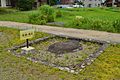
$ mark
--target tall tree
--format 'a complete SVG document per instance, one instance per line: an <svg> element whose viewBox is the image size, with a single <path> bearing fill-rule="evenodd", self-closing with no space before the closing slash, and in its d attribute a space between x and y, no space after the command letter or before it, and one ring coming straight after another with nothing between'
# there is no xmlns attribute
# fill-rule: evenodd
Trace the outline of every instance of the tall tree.
<svg viewBox="0 0 120 80"><path fill-rule="evenodd" d="M18 2L18 0L11 0L11 5L12 7L16 7Z"/></svg>
<svg viewBox="0 0 120 80"><path fill-rule="evenodd" d="M31 10L33 7L33 3L34 5L35 0L18 0L18 4L17 5L18 9L24 11Z"/></svg>
<svg viewBox="0 0 120 80"><path fill-rule="evenodd" d="M50 5L56 5L57 4L57 0L47 0L47 4Z"/></svg>

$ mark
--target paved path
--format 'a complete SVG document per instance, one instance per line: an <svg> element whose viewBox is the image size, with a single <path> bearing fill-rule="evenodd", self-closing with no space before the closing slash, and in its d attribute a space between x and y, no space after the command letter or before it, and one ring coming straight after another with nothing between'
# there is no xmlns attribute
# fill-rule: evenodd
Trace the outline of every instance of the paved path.
<svg viewBox="0 0 120 80"><path fill-rule="evenodd" d="M104 41L108 41L109 42L110 41L112 43L120 43L120 34L115 33L111 33L100 31L89 30L77 29L68 28L56 27L41 25L35 25L24 23L13 22L7 21L0 21L0 26L4 26L9 27L22 29L34 27L36 30L36 31L47 32L45 33L50 33L58 35L64 35L73 37L82 38L92 39Z"/></svg>

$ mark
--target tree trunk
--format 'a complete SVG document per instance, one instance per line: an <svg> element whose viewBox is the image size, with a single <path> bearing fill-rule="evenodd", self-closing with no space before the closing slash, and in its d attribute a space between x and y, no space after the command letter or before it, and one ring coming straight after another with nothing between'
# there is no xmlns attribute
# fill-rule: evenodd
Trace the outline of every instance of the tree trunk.
<svg viewBox="0 0 120 80"><path fill-rule="evenodd" d="M11 5L12 7L16 7L17 5L17 1L19 0L11 0Z"/></svg>

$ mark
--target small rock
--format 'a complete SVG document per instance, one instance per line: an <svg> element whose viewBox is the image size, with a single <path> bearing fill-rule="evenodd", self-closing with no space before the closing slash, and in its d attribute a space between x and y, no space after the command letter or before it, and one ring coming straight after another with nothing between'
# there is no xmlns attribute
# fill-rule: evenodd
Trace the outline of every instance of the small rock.
<svg viewBox="0 0 120 80"><path fill-rule="evenodd" d="M72 73L75 73L75 71L73 70L69 71Z"/></svg>
<svg viewBox="0 0 120 80"><path fill-rule="evenodd" d="M9 49L8 52L11 52Z"/></svg>
<svg viewBox="0 0 120 80"><path fill-rule="evenodd" d="M81 65L81 68L85 68L85 65Z"/></svg>
<svg viewBox="0 0 120 80"><path fill-rule="evenodd" d="M82 71L82 69L78 70L81 71Z"/></svg>
<svg viewBox="0 0 120 80"><path fill-rule="evenodd" d="M108 43L110 43L110 41L105 41Z"/></svg>
<svg viewBox="0 0 120 80"><path fill-rule="evenodd" d="M90 65L91 63L92 62L87 62L87 65Z"/></svg>
<svg viewBox="0 0 120 80"><path fill-rule="evenodd" d="M64 70L64 68L62 67L57 67L61 70Z"/></svg>
<svg viewBox="0 0 120 80"><path fill-rule="evenodd" d="M78 74L80 72L75 72L73 73Z"/></svg>
<svg viewBox="0 0 120 80"><path fill-rule="evenodd" d="M89 41L92 41L92 39L89 39Z"/></svg>
<svg viewBox="0 0 120 80"><path fill-rule="evenodd" d="M28 57L27 60L31 60L32 59Z"/></svg>
<svg viewBox="0 0 120 80"><path fill-rule="evenodd" d="M100 51L101 54L103 51Z"/></svg>
<svg viewBox="0 0 120 80"><path fill-rule="evenodd" d="M91 61L93 62L95 60L92 59Z"/></svg>
<svg viewBox="0 0 120 80"><path fill-rule="evenodd" d="M69 68L65 67L64 69L68 71L71 70Z"/></svg>
<svg viewBox="0 0 120 80"><path fill-rule="evenodd" d="M36 63L39 61L34 61Z"/></svg>

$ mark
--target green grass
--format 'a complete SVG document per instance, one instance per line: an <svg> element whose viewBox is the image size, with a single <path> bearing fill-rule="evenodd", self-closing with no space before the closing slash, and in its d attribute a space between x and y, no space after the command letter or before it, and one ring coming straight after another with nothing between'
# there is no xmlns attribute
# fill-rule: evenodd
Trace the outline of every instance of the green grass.
<svg viewBox="0 0 120 80"><path fill-rule="evenodd" d="M55 9L56 11L60 10L62 14L62 17L58 17L54 20L57 22L63 22L66 24L62 27L71 28L86 29L100 30L110 32L120 32L116 30L115 29L113 26L113 21L117 20L115 19L120 19L120 8L75 8L73 9ZM12 21L21 22L28 23L29 21L29 15L34 14L32 13L37 13L38 11L36 10L32 10L34 11L26 11L20 12L22 11L17 11L12 13L8 13L0 14L0 20L3 21ZM96 24L98 27L99 25L102 27L98 28L94 28L95 25L94 26L95 21L94 23L92 22L88 24L84 23L84 24L77 26L78 25L74 25L74 21L76 16L83 16L85 18L90 19L88 20L93 21L100 20L106 22L105 26L102 22L100 22L104 25L98 24L98 25ZM91 26L92 23L92 27Z"/></svg>
<svg viewBox="0 0 120 80"><path fill-rule="evenodd" d="M9 42L3 45L2 46L0 42L0 49L0 79L3 80L82 80L86 79L95 80L119 80L120 78L120 45L110 45L105 51L105 52L100 55L95 61L95 62L80 72L81 73L76 75L63 71L61 71L57 69L40 64L29 61L22 57L23 58L18 58L14 56L8 52L7 53L6 48L10 47L16 44L23 43L17 40L19 40L19 34L18 36L19 30L6 28L0 28L0 32L1 31L5 33L13 36L12 40L10 37L7 41ZM40 37L49 36L48 34L42 33L42 36L40 32L39 34L35 34L38 36L36 38ZM11 42L15 42L13 43L11 45ZM9 46L6 46L7 45Z"/></svg>
<svg viewBox="0 0 120 80"><path fill-rule="evenodd" d="M8 13L0 14L0 20L3 21L12 21L19 22L28 23L29 19L29 15L30 15L37 12L38 11L33 11L35 10L31 11L18 11L10 13Z"/></svg>
<svg viewBox="0 0 120 80"><path fill-rule="evenodd" d="M63 15L62 17L56 18L56 21L59 22L64 22L65 24L65 26L63 27L70 28L84 29L91 30L97 30L101 31L114 32L119 33L118 29L115 29L113 25L113 22L118 19L120 20L120 15L119 17L120 13L120 9L118 8L119 9L115 8L79 8L81 9L75 8L77 9L60 9ZM75 20L76 16L80 16L84 17L85 20L82 20L87 22L83 22L81 23L80 19L78 23L76 19ZM98 22L100 23L97 23Z"/></svg>
<svg viewBox="0 0 120 80"><path fill-rule="evenodd" d="M68 22L74 19L76 15L77 16L82 16L86 18L95 19L99 19L107 21L105 20L110 21L112 21L119 18L120 20L120 15L119 17L120 13L120 10L118 9L119 12L112 11L112 9L108 8L79 8L81 9L75 8L77 9L61 9L61 10L63 13L63 17L61 18L56 19L57 21L61 21L62 18L63 22Z"/></svg>

